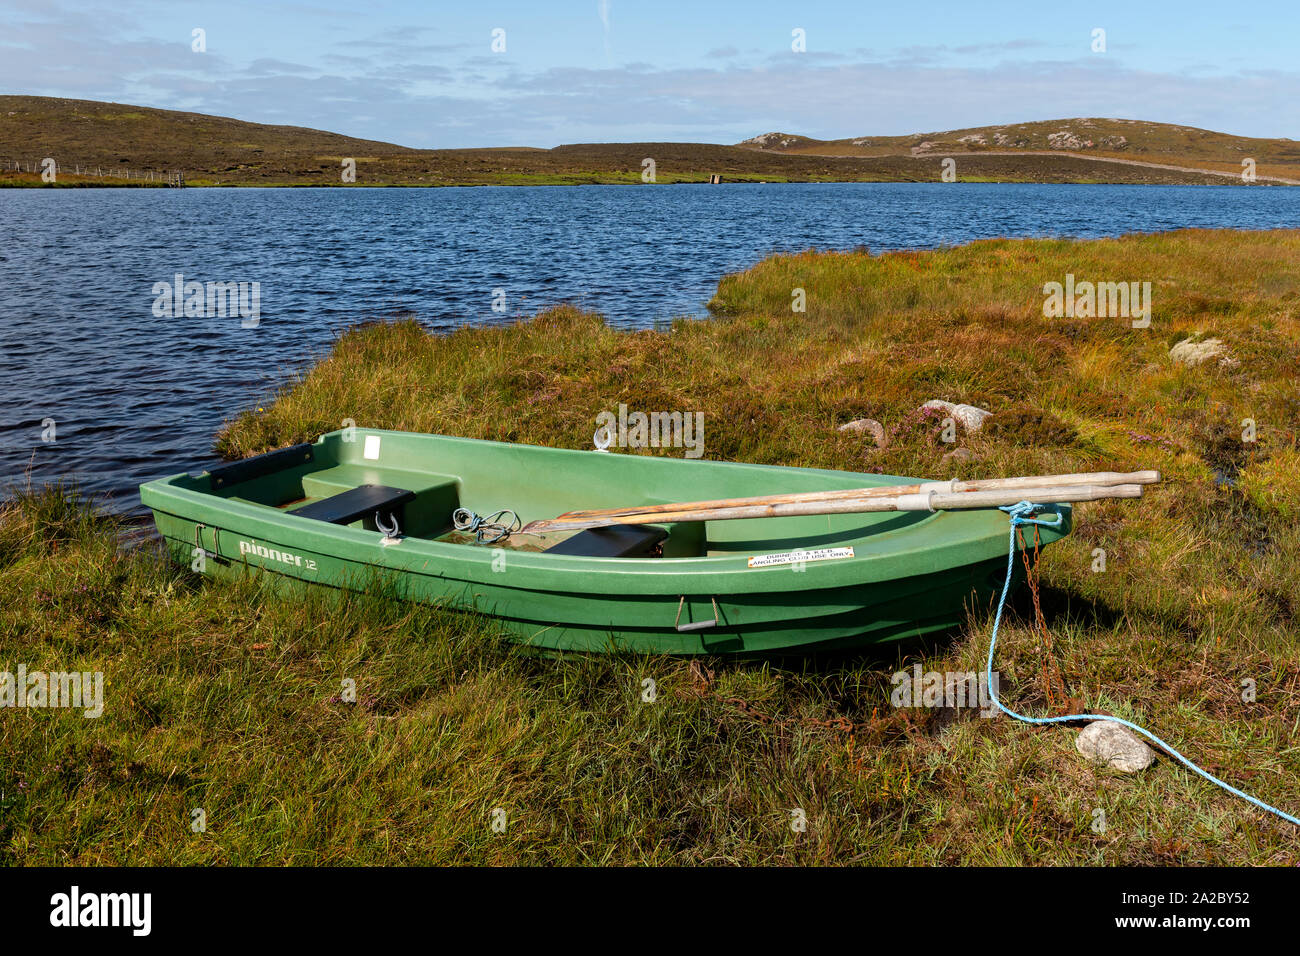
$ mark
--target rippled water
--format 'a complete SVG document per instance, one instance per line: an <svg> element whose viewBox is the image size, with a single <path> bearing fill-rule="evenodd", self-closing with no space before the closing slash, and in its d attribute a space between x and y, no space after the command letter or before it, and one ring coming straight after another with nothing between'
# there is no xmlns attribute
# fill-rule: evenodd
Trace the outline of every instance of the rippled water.
<svg viewBox="0 0 1300 956"><path fill-rule="evenodd" d="M989 236L1106 235L1194 226L1293 227L1300 223L1300 188L926 184L726 185L722 186L502 187L422 189L0 190L0 485L74 475L86 490L114 494L119 507L133 509L138 482L211 463L211 437L224 419L266 397L285 376L325 350L336 332L355 321L411 313L434 329L501 320L569 300L605 313L614 325L634 327L681 315L701 315L722 273L747 267L772 250L925 247ZM180 272L187 280L260 282L261 314L257 328L243 328L239 318L157 317L153 287ZM506 313L492 311L494 290L504 290ZM55 442L42 441L47 419L55 421Z"/></svg>

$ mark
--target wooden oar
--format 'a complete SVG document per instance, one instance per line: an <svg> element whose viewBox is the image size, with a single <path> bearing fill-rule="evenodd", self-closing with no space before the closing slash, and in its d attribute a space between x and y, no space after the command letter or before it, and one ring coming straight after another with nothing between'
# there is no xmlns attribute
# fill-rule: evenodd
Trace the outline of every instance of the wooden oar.
<svg viewBox="0 0 1300 956"><path fill-rule="evenodd" d="M906 494L915 494L927 490L962 493L1035 487L1060 487L1082 485L1152 484L1162 480L1159 471L1148 470L1129 473L1102 472L1004 478L966 481L932 482L813 492L800 492L741 498L571 511L557 517L562 519L603 516L626 516L798 502L829 501L879 497L886 498Z"/></svg>
<svg viewBox="0 0 1300 956"><path fill-rule="evenodd" d="M958 492L947 492L927 489L913 493L828 500L767 503L653 513L562 517L531 522L521 529L522 533L538 534L552 531L589 529L619 524L664 523L830 514L902 511L929 511L999 507L1028 500L1040 503L1056 503L1098 500L1108 498L1139 498L1142 493L1142 485L1134 483L1113 485L1068 485Z"/></svg>

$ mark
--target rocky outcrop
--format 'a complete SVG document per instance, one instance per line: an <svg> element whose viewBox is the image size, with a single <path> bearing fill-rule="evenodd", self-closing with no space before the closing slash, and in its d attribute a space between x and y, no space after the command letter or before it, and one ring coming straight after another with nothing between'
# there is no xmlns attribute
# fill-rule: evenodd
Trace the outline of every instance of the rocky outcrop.
<svg viewBox="0 0 1300 956"><path fill-rule="evenodd" d="M1094 146L1092 140L1082 138L1075 133L1067 130L1047 134L1048 147L1052 149L1069 150L1075 150Z"/></svg>
<svg viewBox="0 0 1300 956"><path fill-rule="evenodd" d="M737 145L754 147L762 149L781 149L786 148L799 142L799 137L778 132L768 132L743 141Z"/></svg>

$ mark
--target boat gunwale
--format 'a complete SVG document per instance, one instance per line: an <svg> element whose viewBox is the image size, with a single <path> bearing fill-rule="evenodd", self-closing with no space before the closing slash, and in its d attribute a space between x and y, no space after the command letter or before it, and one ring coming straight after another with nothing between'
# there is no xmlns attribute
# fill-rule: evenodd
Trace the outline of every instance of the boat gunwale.
<svg viewBox="0 0 1300 956"><path fill-rule="evenodd" d="M508 551L510 568L528 573L527 581L516 578L511 586L524 590L579 590L572 578L597 574L603 584L642 593L744 593L758 591L800 592L827 588L872 584L977 563L1005 550L1006 524L987 522L988 509L962 512L935 512L905 526L844 540L835 546L855 548L854 557L804 563L804 572L792 576L790 563L754 568L747 565L750 557L818 548L753 551L721 555L605 558ZM181 486L204 476L181 473L141 484L141 499L148 508L183 522L204 525L292 550L296 538L306 550L385 571L430 574L429 562L438 561L444 578L500 584L500 572L493 570L497 549L416 537L403 538L400 545L383 547L380 532L321 522L259 504ZM913 483L922 479L738 462L715 462L739 468L868 479L874 485ZM550 453L585 456L594 452L379 429L358 429L361 433L441 439L464 444L535 448ZM890 571L901 558L927 556L924 568L902 573ZM1069 531L1070 508L1059 504L1050 506L1066 514L1066 528L1048 535L1049 542ZM647 456L647 462L678 462ZM317 445L338 431L317 438Z"/></svg>

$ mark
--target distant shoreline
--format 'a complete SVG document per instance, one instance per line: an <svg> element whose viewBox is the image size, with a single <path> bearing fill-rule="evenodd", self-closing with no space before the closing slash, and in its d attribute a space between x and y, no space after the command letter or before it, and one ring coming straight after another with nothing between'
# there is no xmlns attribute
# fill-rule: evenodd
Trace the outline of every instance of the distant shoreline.
<svg viewBox="0 0 1300 956"><path fill-rule="evenodd" d="M1186 186L1223 187L1277 187L1300 186L1300 182L1261 177L1254 183L1235 182L1227 178L1212 181L1156 182L1097 180L1057 180L960 178L953 183L945 183L934 180L896 179L790 180L735 179L712 185L734 186L779 185L893 185L905 184L946 186L957 185ZM421 189L496 187L521 188L571 186L608 187L673 186L709 186L709 182L696 180L680 180L653 184L585 181L533 183L501 182L430 183L418 182L337 183L283 182L188 182L184 189L378 189L382 188ZM47 183L0 180L0 190L39 190L116 189L149 190L174 188L163 182L116 182L87 181Z"/></svg>

